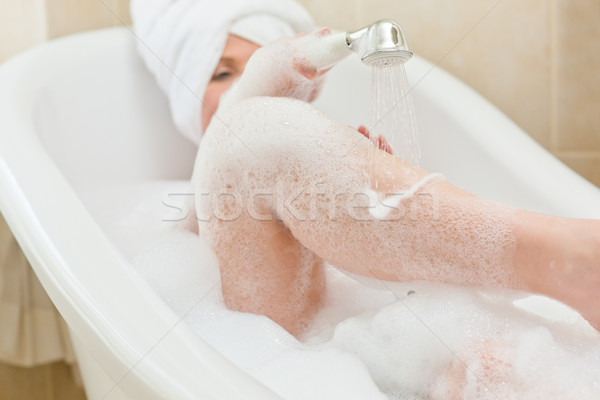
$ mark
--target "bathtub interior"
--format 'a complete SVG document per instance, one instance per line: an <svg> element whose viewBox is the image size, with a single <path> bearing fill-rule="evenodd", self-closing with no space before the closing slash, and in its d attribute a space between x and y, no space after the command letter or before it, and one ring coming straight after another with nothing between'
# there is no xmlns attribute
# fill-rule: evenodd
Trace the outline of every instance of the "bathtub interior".
<svg viewBox="0 0 600 400"><path fill-rule="evenodd" d="M30 220L17 213L6 216L47 290L73 330L89 398L102 398L112 386L111 381L120 381L119 389L110 391L107 398L158 398L169 396L176 398L222 398L226 392L229 398L267 398L276 396L215 353L198 338L129 267L128 263L88 214L95 188L119 188L150 181L186 181L192 168L196 148L178 134L170 121L167 103L135 54L134 40L125 27L87 34L57 42L30 56L20 80L12 84L26 86L31 95L23 99L24 129L33 132L32 137L2 139L4 145L25 146L21 160L3 150L3 176L14 176L16 194L2 203L4 213L11 214L6 204L22 203ZM470 90L418 56L407 65L415 101L426 169L443 172L450 181L478 194L534 210L569 216L600 217L598 190L548 155L505 117ZM359 100L369 99L370 71L356 60L349 59L332 73L317 106L353 127L369 121L369 107ZM292 347L298 345L269 325L265 330ZM47 269L48 258L59 258L60 269ZM276 372L274 366L255 372L254 376ZM231 347L244 352L243 345L254 342L249 339ZM52 247L47 258L39 246ZM115 297L106 296L107 283ZM7 103L5 98L1 108L12 109ZM39 71L40 61L44 59L44 71ZM177 191L186 189L177 182Z"/></svg>
<svg viewBox="0 0 600 400"><path fill-rule="evenodd" d="M86 186L102 183L115 183L147 179L160 179L187 178L195 155L195 146L176 132L169 116L168 104L156 85L152 76L147 73L136 53L132 39L124 42L119 36L114 47L81 49L84 54L71 55L73 62L65 62L60 70L53 71L52 78L41 87L34 105L34 118L35 128L42 143L70 184L78 190Z"/></svg>

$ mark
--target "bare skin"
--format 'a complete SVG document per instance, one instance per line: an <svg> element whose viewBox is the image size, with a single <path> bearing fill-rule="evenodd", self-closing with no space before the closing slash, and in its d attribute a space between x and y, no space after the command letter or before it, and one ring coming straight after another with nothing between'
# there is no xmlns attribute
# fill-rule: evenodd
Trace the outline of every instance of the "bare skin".
<svg viewBox="0 0 600 400"><path fill-rule="evenodd" d="M202 115L202 125L203 131L205 131L212 117L218 108L221 96L242 74L248 60L251 56L260 46L252 42L235 35L230 35L227 41L221 58L207 86L203 100Z"/></svg>
<svg viewBox="0 0 600 400"><path fill-rule="evenodd" d="M306 102L276 97L279 93L266 93L271 97L247 97L236 92L238 100L220 115L219 122L210 125L200 147L194 179L198 194L236 191L236 198L226 196L213 203L197 199L196 208L207 221L200 224L200 233L207 238L219 258L224 299L229 308L266 315L295 335L299 336L320 308L325 291L324 262L357 274L395 281L423 279L457 284L520 289L553 297L575 308L596 328L600 328L600 221L559 218L512 209L484 200L442 181L430 181L412 197L404 200L384 221L376 220L358 203L348 209L348 202L377 180L381 193L397 193L408 189L427 176L427 172L403 162L387 152L374 149L366 134L343 126L316 112ZM478 244L484 240L479 228L496 222L511 221L507 240L502 239L483 262ZM281 74L292 83L310 84L311 77L320 76L319 66L312 66L318 74L307 73L311 66L299 68L296 59L287 70L266 71L266 75ZM331 206L320 203L314 209L306 190L317 185L335 197L334 219ZM266 78L243 74L242 79L256 80ZM264 131L277 134L263 141ZM294 130L284 127L288 121L294 121ZM377 168L371 168L369 161L373 155ZM423 249L429 252L430 257L423 261ZM280 207L290 198L295 200L286 207ZM307 214L316 210L315 218ZM256 197L258 188L264 194ZM291 94L283 90L282 97Z"/></svg>

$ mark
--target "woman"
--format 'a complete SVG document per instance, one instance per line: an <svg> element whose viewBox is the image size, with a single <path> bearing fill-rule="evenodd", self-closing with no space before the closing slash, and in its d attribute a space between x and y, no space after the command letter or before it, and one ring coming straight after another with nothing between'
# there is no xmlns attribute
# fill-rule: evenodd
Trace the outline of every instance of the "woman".
<svg viewBox="0 0 600 400"><path fill-rule="evenodd" d="M403 281L420 279L458 284L518 289L549 295L574 307L596 327L600 328L600 313L595 306L600 299L600 222L551 217L511 208L476 197L451 185L441 179L395 158L382 141L379 151L363 136L370 136L363 128L359 133L330 119L308 104L320 87L321 78L329 66L311 62L311 51L330 38L328 30L266 46L243 29L231 29L235 34L223 33L223 49L210 48L221 57L197 64L178 61L174 73L158 74L164 65L153 68L169 97L179 128L197 141L202 137L193 179L200 232L212 246L219 259L224 298L229 308L267 315L297 337L302 334L322 305L325 289L324 261L356 274L377 278ZM478 344L446 366L439 378L443 389L432 398L460 398L467 381L466 370L477 364L492 375L477 377L485 385L508 382L514 371L507 367L506 345L493 338ZM181 77L201 70L207 80L204 84L182 83ZM188 98L193 104L178 109L187 86L205 94ZM381 212L379 200L400 193L396 201ZM371 170L370 158L376 159L376 168ZM179 35L191 41L194 36ZM237 85L221 97L238 80Z"/></svg>
<svg viewBox="0 0 600 400"><path fill-rule="evenodd" d="M257 83L267 78L303 85L321 76L323 66L310 64L303 51L325 37L327 30L315 34L272 44L255 53L240 80L227 96L227 102L210 124L200 146L194 176L200 233L208 239L219 258L224 298L229 308L267 315L295 335L301 334L321 306L325 287L323 266L325 261L353 273L382 279L403 281L420 279L458 284L519 289L551 296L575 308L596 328L600 327L600 312L596 306L600 298L600 221L558 218L511 208L476 197L398 159L384 151L374 150L371 141L313 109L307 102L276 95L290 95L289 84L276 94L269 85L264 85L266 97L257 97ZM373 217L368 200L373 181L377 181L379 197L414 190L414 195L405 198L382 220ZM252 97L245 97L245 81L253 83ZM222 88L220 75L215 75L210 84ZM374 156L376 168L371 171L369 158ZM276 66L263 60L280 59ZM281 62L281 54L287 54L286 62Z"/></svg>
<svg viewBox="0 0 600 400"><path fill-rule="evenodd" d="M458 284L479 285L525 290L554 297L577 309L595 327L600 328L600 310L595 306L600 299L600 222L552 217L509 208L476 197L399 160L385 151L375 151L363 128L360 134L316 111L308 103L319 90L321 78L329 66L311 63L309 49L327 41L328 30L267 46L253 57L254 68L246 69L246 63L261 45L313 26L309 15L293 1L232 1L227 7L212 8L208 19L202 2L154 0L153 4L133 1L132 8L142 54L169 97L177 127L196 142L207 129L200 147L194 175L197 206L201 233L209 240L219 257L225 302L233 309L265 314L298 336L320 307L324 293L324 260L351 272L380 279L403 280L424 279ZM374 218L367 199L412 190L416 193L400 201L382 221ZM216 117L212 117L225 91L241 77L236 89L232 90ZM375 157L377 168L371 169L370 158ZM377 180L377 194L372 185Z"/></svg>

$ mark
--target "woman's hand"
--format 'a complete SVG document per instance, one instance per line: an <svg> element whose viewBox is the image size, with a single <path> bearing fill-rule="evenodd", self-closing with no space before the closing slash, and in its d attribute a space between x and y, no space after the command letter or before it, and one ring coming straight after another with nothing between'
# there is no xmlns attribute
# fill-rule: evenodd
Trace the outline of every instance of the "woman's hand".
<svg viewBox="0 0 600 400"><path fill-rule="evenodd" d="M374 138L373 135L364 125L360 125L357 130L367 138L371 140L379 149L384 151L392 155L393 153L393 149L386 139L383 135L378 135Z"/></svg>
<svg viewBox="0 0 600 400"><path fill-rule="evenodd" d="M282 97L290 97L309 102L313 101L319 94L327 71L350 52L345 43L339 35L333 36L329 28L324 28L310 34L299 35L293 38L282 39L267 45L257 50L249 60L240 79L226 95L220 107L231 105L245 98L257 96Z"/></svg>

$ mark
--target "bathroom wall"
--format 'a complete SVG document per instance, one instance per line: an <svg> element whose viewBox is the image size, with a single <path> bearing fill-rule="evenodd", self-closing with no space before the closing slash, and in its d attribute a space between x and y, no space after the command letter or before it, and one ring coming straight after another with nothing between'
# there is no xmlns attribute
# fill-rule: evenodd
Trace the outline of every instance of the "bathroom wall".
<svg viewBox="0 0 600 400"><path fill-rule="evenodd" d="M0 62L19 52L48 40L72 33L87 30L130 23L129 12L129 0L0 0Z"/></svg>
<svg viewBox="0 0 600 400"><path fill-rule="evenodd" d="M61 362L56 362L31 368L23 368L0 364L0 400L85 400L86 398L83 388L78 384L74 383L73 379L72 372L68 366Z"/></svg>

